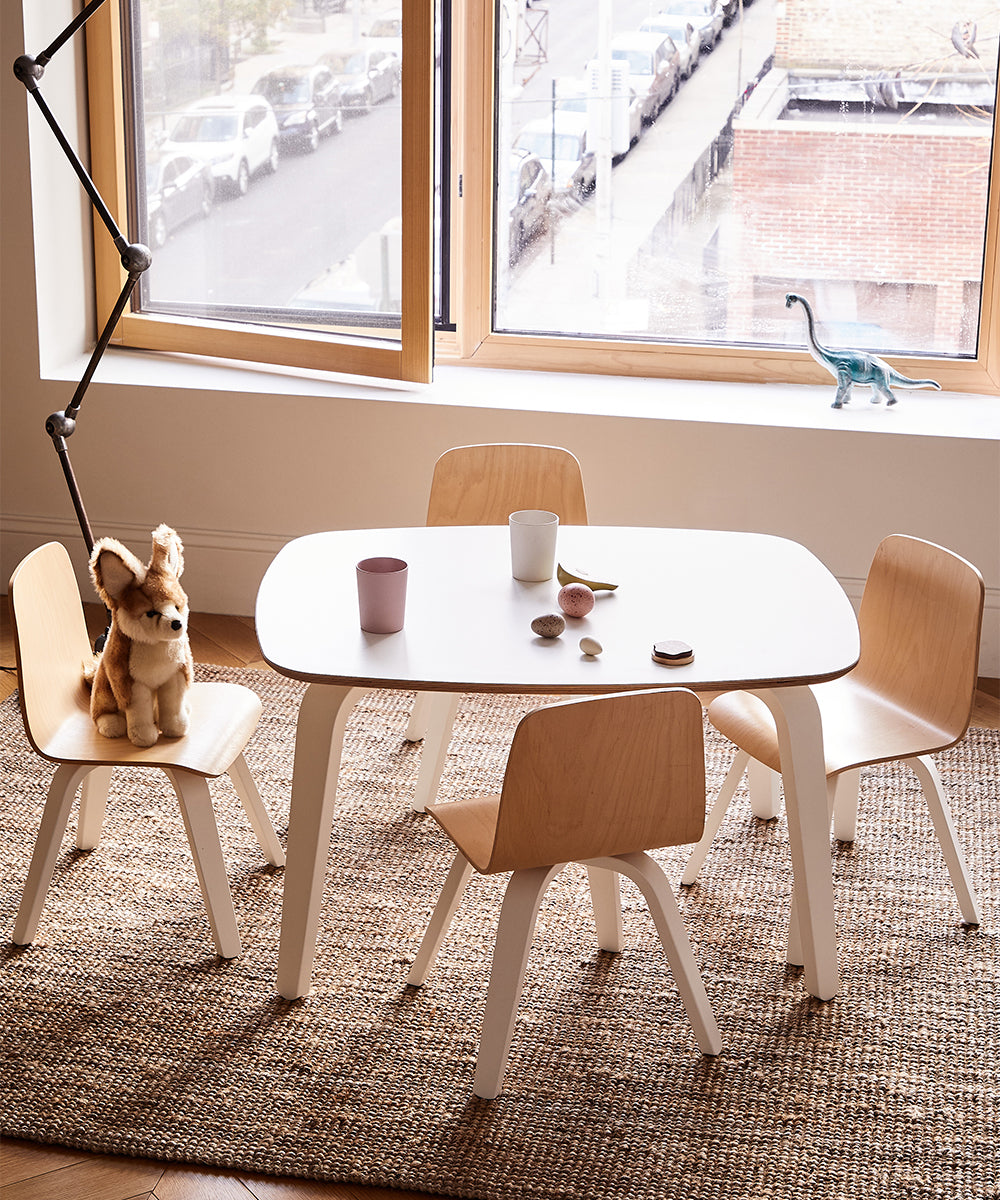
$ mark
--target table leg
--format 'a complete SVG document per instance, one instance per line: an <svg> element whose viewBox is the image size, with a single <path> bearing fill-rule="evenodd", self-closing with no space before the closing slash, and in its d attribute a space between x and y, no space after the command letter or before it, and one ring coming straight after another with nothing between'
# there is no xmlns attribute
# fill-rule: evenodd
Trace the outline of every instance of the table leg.
<svg viewBox="0 0 1000 1200"><path fill-rule="evenodd" d="M290 1001L309 992L328 854L345 724L364 689L311 683L302 700L297 721L279 949L277 986L279 994Z"/></svg>
<svg viewBox="0 0 1000 1200"><path fill-rule="evenodd" d="M840 989L833 898L833 888L827 792L820 711L810 687L798 686L754 691L768 706L776 722L783 777L785 803L794 876L797 921L807 990L822 1001L832 999Z"/></svg>

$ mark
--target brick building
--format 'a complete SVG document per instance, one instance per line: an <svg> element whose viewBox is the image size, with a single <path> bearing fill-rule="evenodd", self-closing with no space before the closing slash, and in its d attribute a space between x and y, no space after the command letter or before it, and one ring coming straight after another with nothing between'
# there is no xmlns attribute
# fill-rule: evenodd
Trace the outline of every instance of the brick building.
<svg viewBox="0 0 1000 1200"><path fill-rule="evenodd" d="M940 0L787 0L778 10L775 62L733 123L733 221L726 248L731 280L727 319L729 337L801 341L801 325L791 328L781 314L784 292L791 288L813 298L819 318L827 317L843 343L910 352L971 353L979 300L996 75L996 38L991 36L982 58L963 56L951 41L955 7Z"/></svg>

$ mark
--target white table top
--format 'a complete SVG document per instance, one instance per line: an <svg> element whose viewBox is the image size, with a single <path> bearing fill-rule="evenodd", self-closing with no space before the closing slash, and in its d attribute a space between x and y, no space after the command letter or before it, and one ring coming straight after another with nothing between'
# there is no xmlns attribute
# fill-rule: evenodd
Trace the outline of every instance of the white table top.
<svg viewBox="0 0 1000 1200"><path fill-rule="evenodd" d="M854 667L859 653L858 627L849 599L825 566L800 544L769 535L705 530L583 526L560 527L556 559L568 566L620 584L615 592L599 592L589 617L567 620L567 630L555 640L537 638L529 628L534 617L557 610L558 580L528 584L511 578L508 530L502 526L336 530L298 538L284 547L267 570L258 593L255 627L264 658L282 674L312 682L426 690L587 694L644 687L685 686L702 691L812 683L835 677ZM359 625L354 563L369 556L396 556L409 562L406 625L401 632L385 635L364 634ZM685 640L696 652L691 665L668 668L651 660L653 642L671 639ZM583 656L578 645L582 636L595 637L605 648L599 657Z"/></svg>

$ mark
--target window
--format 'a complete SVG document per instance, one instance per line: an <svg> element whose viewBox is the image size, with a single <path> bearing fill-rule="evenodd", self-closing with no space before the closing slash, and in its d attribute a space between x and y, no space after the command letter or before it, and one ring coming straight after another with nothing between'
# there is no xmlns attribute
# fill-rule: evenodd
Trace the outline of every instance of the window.
<svg viewBox="0 0 1000 1200"><path fill-rule="evenodd" d="M201 0L226 28L190 39L192 0L129 0L122 30L113 9L88 38L95 165L152 240L166 238L136 305L119 327L124 343L394 378L427 378L434 279L438 359L517 368L757 381L827 379L807 354L805 312L784 302L791 291L812 301L815 341L885 353L900 371L957 390L1000 391L996 78L999 19L995 11L957 21L947 0L838 0L731 0L586 0L408 1L288 0L256 27L236 20L249 7L232 0ZM188 159L188 179L172 216L151 183L131 189L101 117L115 112L137 132L137 160ZM353 233L339 200L362 179L393 204L393 218L362 210ZM245 104L243 130L222 133L223 104ZM105 296L117 295L120 277L113 252L100 267ZM189 161L212 159L213 198ZM203 215L209 203L225 215L229 246L212 233L222 218ZM321 244L332 228L342 235L339 249ZM180 241L202 250L184 259L175 252ZM312 174L337 158L340 174ZM201 109L211 136L192 127ZM179 262L170 285L162 260Z"/></svg>

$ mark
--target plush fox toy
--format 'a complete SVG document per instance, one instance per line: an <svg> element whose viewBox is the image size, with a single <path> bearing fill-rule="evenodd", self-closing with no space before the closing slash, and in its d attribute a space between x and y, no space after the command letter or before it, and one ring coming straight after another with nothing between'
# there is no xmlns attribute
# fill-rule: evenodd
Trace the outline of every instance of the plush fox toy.
<svg viewBox="0 0 1000 1200"><path fill-rule="evenodd" d="M183 546L176 532L162 523L152 534L152 557L146 567L115 538L103 538L96 543L90 559L90 571L97 593L112 614L111 628L92 677L91 715L100 733L110 739L127 734L133 745L146 748L156 743L160 732L167 737L182 737L189 729L190 709L187 694L193 675L193 662L187 634L188 602L178 580L183 570Z"/></svg>

